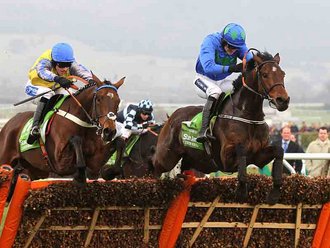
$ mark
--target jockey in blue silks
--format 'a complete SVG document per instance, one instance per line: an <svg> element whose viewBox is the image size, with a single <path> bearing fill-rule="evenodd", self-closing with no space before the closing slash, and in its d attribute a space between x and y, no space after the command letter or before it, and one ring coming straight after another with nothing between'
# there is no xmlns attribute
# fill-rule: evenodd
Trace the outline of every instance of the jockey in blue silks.
<svg viewBox="0 0 330 248"><path fill-rule="evenodd" d="M200 142L205 142L206 138L206 133L209 123L210 114L213 103L217 100L222 92L231 92L233 89L233 80L225 79L234 72L242 72L243 67L242 63L237 64L237 58L243 60L243 58L248 49L245 42L246 36L244 29L239 24L231 23L226 25L222 31L210 34L206 36L201 45L200 52L197 60L195 69L197 74L194 83L197 94L201 97L207 99L207 100L203 109L202 118L202 126L197 141ZM252 57L252 53L249 52L246 56L246 60L249 61Z"/></svg>

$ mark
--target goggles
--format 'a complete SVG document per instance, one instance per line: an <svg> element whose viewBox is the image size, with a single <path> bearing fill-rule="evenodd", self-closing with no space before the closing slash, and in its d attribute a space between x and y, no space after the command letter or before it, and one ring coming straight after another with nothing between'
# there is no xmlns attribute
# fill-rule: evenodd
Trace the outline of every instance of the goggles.
<svg viewBox="0 0 330 248"><path fill-rule="evenodd" d="M150 112L142 111L141 113L144 115L151 115L151 113Z"/></svg>
<svg viewBox="0 0 330 248"><path fill-rule="evenodd" d="M227 47L232 50L236 50L239 48L234 46L233 46L228 43L229 42L224 41L224 46L228 46Z"/></svg>
<svg viewBox="0 0 330 248"><path fill-rule="evenodd" d="M72 63L73 62L56 62L56 65L60 68L67 68L71 67Z"/></svg>

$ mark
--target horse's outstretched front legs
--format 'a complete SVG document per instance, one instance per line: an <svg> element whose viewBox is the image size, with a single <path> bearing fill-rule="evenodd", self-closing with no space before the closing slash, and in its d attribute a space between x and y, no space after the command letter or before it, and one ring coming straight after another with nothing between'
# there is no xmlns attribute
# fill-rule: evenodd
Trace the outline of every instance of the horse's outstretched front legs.
<svg viewBox="0 0 330 248"><path fill-rule="evenodd" d="M237 160L238 164L238 187L236 191L236 199L240 202L245 202L247 198L248 194L247 185L247 174L246 167L247 169L246 156L246 152L243 146L244 145L238 144L236 147Z"/></svg>
<svg viewBox="0 0 330 248"><path fill-rule="evenodd" d="M272 205L277 203L280 197L280 192L281 194L280 188L282 185L283 162L283 159L284 153L282 148L278 146L269 146L264 149L259 151L256 157L256 159L255 163L258 167L263 168L263 167L274 159L272 170L273 186L273 187L269 194L267 198L267 203Z"/></svg>
<svg viewBox="0 0 330 248"><path fill-rule="evenodd" d="M74 173L73 178L76 183L78 183L78 185L81 185L86 183L86 165L85 160L83 155L82 146L82 138L78 136L72 136L70 140L70 144L73 145L76 156L76 173Z"/></svg>

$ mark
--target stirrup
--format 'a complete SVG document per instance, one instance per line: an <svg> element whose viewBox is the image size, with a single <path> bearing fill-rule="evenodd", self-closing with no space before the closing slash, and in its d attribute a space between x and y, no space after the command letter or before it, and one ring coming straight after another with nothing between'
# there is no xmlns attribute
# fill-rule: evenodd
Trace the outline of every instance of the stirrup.
<svg viewBox="0 0 330 248"><path fill-rule="evenodd" d="M28 140L27 138L27 143L31 145L40 137L40 133L39 128L40 127L36 126L32 128L29 135Z"/></svg>
<svg viewBox="0 0 330 248"><path fill-rule="evenodd" d="M197 138L196 139L197 142L202 143L203 143L208 139L207 134L207 128L205 131L201 132Z"/></svg>
<svg viewBox="0 0 330 248"><path fill-rule="evenodd" d="M30 132L30 136L33 136L37 138L40 136L40 131L39 126L36 126L32 127L32 128Z"/></svg>

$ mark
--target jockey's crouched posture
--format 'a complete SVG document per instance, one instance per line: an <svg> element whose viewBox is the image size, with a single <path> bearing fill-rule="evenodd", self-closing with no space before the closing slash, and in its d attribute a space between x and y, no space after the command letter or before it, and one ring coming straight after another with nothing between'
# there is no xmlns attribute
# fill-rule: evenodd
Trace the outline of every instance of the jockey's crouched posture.
<svg viewBox="0 0 330 248"><path fill-rule="evenodd" d="M66 77L73 75L80 77L91 83L93 82L91 71L76 62L74 56L72 47L66 43L57 43L52 48L44 52L35 62L29 72L29 80L26 85L25 90L26 94L30 96L35 96L55 88L57 84L66 89L70 87L72 81L68 80ZM30 134L27 143L32 144L38 139L40 135L39 124L43 111L49 100L52 96L60 92L51 91L41 97L33 117L33 122Z"/></svg>
<svg viewBox="0 0 330 248"><path fill-rule="evenodd" d="M155 121L153 113L153 103L149 100L141 100L137 105L133 104L130 104L121 111L117 112L116 130L116 134L115 138L121 136L124 140L128 140L131 134L140 134L146 132L149 125L154 125Z"/></svg>
<svg viewBox="0 0 330 248"><path fill-rule="evenodd" d="M237 58L243 59L245 54L248 50L245 41L246 36L243 28L239 25L234 23L230 23L220 32L210 34L206 37L201 45L200 53L197 60L195 69L197 74L194 83L195 88L199 96L207 99L207 100L203 109L202 118L202 127L200 131L199 136L197 139L198 142L204 142L207 138L206 133L209 123L210 112L213 104L219 97L222 92L231 92L233 89L233 80L225 79L234 72L242 72L243 67L242 63L237 64ZM252 57L252 53L248 53L246 57L248 62Z"/></svg>

